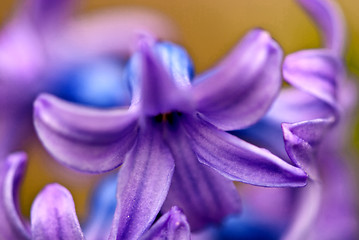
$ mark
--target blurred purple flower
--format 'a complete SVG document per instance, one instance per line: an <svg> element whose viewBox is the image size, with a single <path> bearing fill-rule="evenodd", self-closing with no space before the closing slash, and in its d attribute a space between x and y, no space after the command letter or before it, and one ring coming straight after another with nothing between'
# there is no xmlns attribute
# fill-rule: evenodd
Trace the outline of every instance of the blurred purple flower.
<svg viewBox="0 0 359 240"><path fill-rule="evenodd" d="M74 18L72 16L78 1L62 0L47 1L41 0L21 0L14 15L0 32L0 123L0 156L4 157L15 149L19 149L28 136L32 127L31 120L32 104L37 94L44 91L63 95L54 89L59 86L57 77L72 67L90 59L97 60L109 56L123 59L128 57L133 47L132 39L140 32L153 32L159 36L172 39L176 37L173 25L162 15L136 8L98 12ZM113 36L113 32L120 33ZM106 77L102 82L108 81Z"/></svg>
<svg viewBox="0 0 359 240"><path fill-rule="evenodd" d="M267 151L250 144L223 131L244 128L258 121L265 113L276 96L281 86L280 71L282 52L278 45L265 31L255 30L250 32L228 57L213 69L196 77L191 85L187 62L177 58L178 51L171 52L174 48L163 48L147 38L141 41L140 50L131 60L129 75L133 83L133 97L131 106L109 110L91 109L71 104L47 94L42 95L36 99L34 116L35 126L42 142L51 154L62 163L78 170L95 173L109 171L124 163L119 172L117 198L118 203L111 237L119 239L133 239L148 228L161 208L166 211L175 204L183 209L193 230L199 229L210 222L219 222L224 216L240 211L238 194L231 180L239 181L256 185L278 187L288 186L293 187L306 185L306 174Z"/></svg>
<svg viewBox="0 0 359 240"><path fill-rule="evenodd" d="M288 160L303 168L309 175L308 185L301 189L286 189L266 190L251 188L244 196L244 201L256 212L272 224L277 212L272 209L280 199L286 199L287 204L281 202L283 209L277 219L280 226L287 229L281 238L286 239L355 239L357 232L357 222L355 206L355 195L351 175L347 168L342 152L348 141L347 137L350 126L350 119L356 99L356 88L353 81L346 77L345 69L342 62L342 56L345 45L345 29L339 9L332 1L324 0L298 0L299 4L310 14L322 31L325 49L299 51L286 57L283 67L283 73L285 80L295 87L283 90L269 112L259 124L236 134L244 135L253 142L265 147L283 157L288 153ZM267 136L280 134L280 125L283 121L282 127L284 136L284 144L279 142L268 142ZM263 198L269 199L267 204L259 200Z"/></svg>
<svg viewBox="0 0 359 240"><path fill-rule="evenodd" d="M57 183L49 184L38 194L33 203L31 210L31 222L29 223L21 214L19 209L18 200L19 189L24 175L27 163L27 159L24 153L19 152L9 155L6 161L1 161L0 166L0 219L2 223L0 226L1 239L18 239L16 240L29 239L39 240L42 239L51 239L55 240L66 239L85 239L76 215L74 203L70 192L65 188ZM177 239L189 239L190 233L189 225L181 210L176 207L172 207L169 211L162 216L146 233L138 238L143 240L160 238L176 240ZM86 239L108 239L108 232L103 231L101 236L92 237L93 232L90 231L90 235L86 235ZM101 221L96 222L101 226Z"/></svg>

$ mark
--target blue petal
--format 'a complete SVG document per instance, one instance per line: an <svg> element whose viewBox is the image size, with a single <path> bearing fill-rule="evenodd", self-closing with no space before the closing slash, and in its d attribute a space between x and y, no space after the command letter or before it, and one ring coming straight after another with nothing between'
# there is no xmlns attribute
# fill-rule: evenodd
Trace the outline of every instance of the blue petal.
<svg viewBox="0 0 359 240"><path fill-rule="evenodd" d="M123 76L124 63L118 60L107 58L103 59L97 59L84 63L75 65L64 71L57 80L58 84L56 94L59 97L69 101L89 106L102 108L129 105L131 100L131 90L129 84Z"/></svg>
<svg viewBox="0 0 359 240"><path fill-rule="evenodd" d="M115 212L116 206L116 198L117 178L117 174L113 174L104 179L100 183L95 190L91 205L91 209L90 214L88 218L84 232L87 240L92 240L107 239L110 231L111 227L112 220Z"/></svg>
<svg viewBox="0 0 359 240"><path fill-rule="evenodd" d="M168 69L175 81L180 84L189 84L192 79L193 79L194 75L194 68L192 60L185 49L180 46L173 43L167 42L163 42L156 44L155 49L159 55L159 56L163 63Z"/></svg>

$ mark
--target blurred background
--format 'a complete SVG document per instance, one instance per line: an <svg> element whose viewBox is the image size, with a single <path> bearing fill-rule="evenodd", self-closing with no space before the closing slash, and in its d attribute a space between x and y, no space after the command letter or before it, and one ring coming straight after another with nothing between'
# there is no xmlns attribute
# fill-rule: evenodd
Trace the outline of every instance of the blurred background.
<svg viewBox="0 0 359 240"><path fill-rule="evenodd" d="M303 49L320 47L320 41L319 34L310 20L294 0L224 0L220 1L210 0L173 0L169 1L157 0L84 0L77 14L81 15L95 12L105 9L116 7L122 8L124 12L129 8L143 8L166 15L170 19L177 34L171 37L177 42L184 45L194 60L196 72L201 72L210 67L223 57L241 38L251 28L258 27L268 30L272 35L282 46L286 54ZM27 151L30 157L28 171L23 185L21 194L22 210L25 215L29 216L31 204L37 193L49 182L58 182L68 188L73 195L80 220L86 217L86 210L88 206L88 195L92 187L102 175L96 175L83 174L64 168L49 157L39 144L38 140L33 139L29 142ZM339 0L338 2L342 8L347 21L349 42L346 58L350 72L354 74L359 74L359 2L355 0ZM0 20L3 24L11 15L16 3L12 0L1 0L0 7ZM352 142L355 149L359 150L359 127L353 130ZM353 162L354 167L359 170L357 162Z"/></svg>

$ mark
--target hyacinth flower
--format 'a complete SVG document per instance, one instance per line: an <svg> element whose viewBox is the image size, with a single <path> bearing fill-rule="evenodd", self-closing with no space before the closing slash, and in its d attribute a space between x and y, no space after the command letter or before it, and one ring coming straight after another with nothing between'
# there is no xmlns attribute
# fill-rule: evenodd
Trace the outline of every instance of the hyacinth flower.
<svg viewBox="0 0 359 240"><path fill-rule="evenodd" d="M309 176L308 184L306 188L294 190L276 189L249 189L244 196L244 201L252 210L252 214L265 219L273 225L273 220L277 219L276 231L282 231L281 239L355 239L357 231L357 220L355 214L355 195L351 177L341 153L346 146L350 115L356 101L356 95L354 83L346 77L342 63L342 58L345 41L345 30L340 12L334 2L323 0L298 0L299 4L310 14L322 32L325 49L301 51L287 56L283 66L283 74L285 79L297 89L287 89L282 92L263 121L252 127L236 134L243 135L260 145L264 146L282 156L288 153L288 161L292 161L305 169ZM282 125L284 137L284 142L268 142L261 134L276 136L281 132L279 127L281 122L287 122ZM278 212L272 207L279 204L286 210ZM267 204L259 199L268 199Z"/></svg>
<svg viewBox="0 0 359 240"><path fill-rule="evenodd" d="M32 128L31 120L32 103L39 92L51 92L62 97L73 85L71 79L58 78L58 76L66 76L65 72L72 70L74 65L78 66L84 64L84 58L89 66L89 60L96 62L103 61L102 65L109 65L113 64L112 58L125 59L131 52L131 41L138 31L153 32L162 37L173 39L175 36L172 24L163 16L142 10L132 9L126 11L114 10L110 13L103 12L72 18L73 13L78 2L66 0L62 1L24 0L18 2L18 6L13 16L5 25L0 33L0 81L1 85L0 94L0 156L5 157L9 152L20 148ZM98 45L105 40L116 42L116 48L109 44L105 47ZM104 24L111 32L104 32ZM61 85L63 92L55 91ZM111 55L110 61L105 57ZM112 32L120 33L113 36ZM78 41L82 43L80 49Z"/></svg>
<svg viewBox="0 0 359 240"><path fill-rule="evenodd" d="M30 222L23 217L20 212L18 202L19 189L25 173L27 162L27 158L25 153L20 152L8 155L8 158L0 163L0 218L2 223L0 227L0 239L15 239L19 240L24 239L52 239L56 240L65 239L99 239L108 239L108 232L102 230L102 235L93 235L98 229L91 231L85 235L83 233L76 215L75 206L70 192L64 187L56 183L49 184L37 195L31 208ZM169 211L162 216L148 231L141 235L139 239L143 240L152 239L190 239L190 230L188 222L180 209L176 207L172 207ZM102 227L106 222L103 223L97 218L97 224Z"/></svg>
<svg viewBox="0 0 359 240"><path fill-rule="evenodd" d="M58 161L77 170L95 173L108 171L122 165L118 176L117 205L111 237L119 239L133 239L148 228L160 210L165 211L175 205L183 209L193 230L197 230L209 223L218 222L226 215L240 211L240 204L237 192L231 180L240 181L256 185L278 187L297 187L306 185L306 174L301 170L285 162L264 149L259 148L223 131L242 128L252 124L260 119L270 106L281 86L280 71L282 53L280 48L267 32L258 29L250 32L238 45L229 56L211 70L194 78L192 83L190 73L192 68L187 57L180 48L168 43L161 44L147 38L142 39L138 52L130 62L128 76L133 84L132 103L129 107L117 108L106 110L92 109L74 105L47 94L40 95L34 103L34 120L37 133L45 147Z"/></svg>

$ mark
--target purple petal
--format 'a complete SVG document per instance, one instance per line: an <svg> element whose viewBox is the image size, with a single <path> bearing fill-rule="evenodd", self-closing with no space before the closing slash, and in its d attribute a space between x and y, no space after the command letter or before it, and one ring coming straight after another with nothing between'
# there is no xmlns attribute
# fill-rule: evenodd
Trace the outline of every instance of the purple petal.
<svg viewBox="0 0 359 240"><path fill-rule="evenodd" d="M339 7L335 1L327 0L297 0L299 4L303 7L312 18L319 28L322 33L324 42L326 47L334 51L337 55L341 56L344 50L346 41L346 31L344 23L344 18L342 13Z"/></svg>
<svg viewBox="0 0 359 240"><path fill-rule="evenodd" d="M31 221L32 239L37 240L54 239L52 240L71 239L77 240L80 239L84 239L82 231L76 215L74 203L70 192L61 185L55 183L46 186L37 196L34 201L31 210Z"/></svg>
<svg viewBox="0 0 359 240"><path fill-rule="evenodd" d="M75 105L64 101L47 94L41 94L34 103L34 117L35 127L40 139L48 151L57 159L62 163L80 171L91 172L102 172L111 170L122 164L126 153L130 150L133 145L137 135L137 115L135 111L125 109L107 110L92 109Z"/></svg>
<svg viewBox="0 0 359 240"><path fill-rule="evenodd" d="M335 107L337 96L338 80L342 77L343 71L340 61L328 50L305 50L287 56L284 62L283 69L283 75L285 80L295 87L311 94L330 105Z"/></svg>
<svg viewBox="0 0 359 240"><path fill-rule="evenodd" d="M142 110L145 115L154 116L164 113L175 111L186 112L192 109L192 104L190 103L188 87L177 84L165 67L160 58L156 54L155 50L151 48L148 39L141 41L140 45L139 66L141 90L141 102Z"/></svg>
<svg viewBox="0 0 359 240"><path fill-rule="evenodd" d="M330 151L323 151L321 157L321 164L323 188L323 194L319 212L315 223L312 229L309 239L345 239L352 240L357 239L359 231L359 227L357 213L357 193L355 184L355 180L353 177L353 172L349 169L349 165L344 161L343 157Z"/></svg>
<svg viewBox="0 0 359 240"><path fill-rule="evenodd" d="M327 119L318 119L301 122L296 123L292 124L283 123L282 126L285 145L285 148L290 158L296 165L300 167L307 172L312 179L317 179L317 170L316 161L318 148L323 138L333 125L335 120L332 117Z"/></svg>
<svg viewBox="0 0 359 240"><path fill-rule="evenodd" d="M201 75L194 80L193 92L197 103L197 109L202 113L208 121L220 128L226 130L232 130L244 128L256 122L264 115L279 92L281 84L281 75L282 51L278 45L270 36L266 31L256 29L250 32L231 53L214 68L208 72Z"/></svg>
<svg viewBox="0 0 359 240"><path fill-rule="evenodd" d="M139 135L136 143L130 154L129 153L124 164L121 168L118 176L117 205L115 215L110 236L110 239L138 239L150 226L159 212L164 201L167 195L174 169L174 160L168 148L165 144L160 129L153 126L146 126Z"/></svg>
<svg viewBox="0 0 359 240"><path fill-rule="evenodd" d="M244 141L230 134L220 130L203 120L198 119L187 119L184 125L189 136L192 141L192 146L198 157L199 161L213 168L226 177L235 181L239 181L255 185L273 187L283 187L285 186L292 187L305 186L307 177L302 170L287 163L283 160L270 153L268 150L259 148Z"/></svg>
<svg viewBox="0 0 359 240"><path fill-rule="evenodd" d="M327 118L333 115L333 108L324 102L317 98L311 94L294 88L286 88L288 89L283 89L265 117L265 119L281 124L283 122L292 123L315 119L322 118Z"/></svg>
<svg viewBox="0 0 359 240"><path fill-rule="evenodd" d="M199 162L197 157L193 150L190 142L184 133L182 127L176 131L172 130L169 134L170 139L168 141L171 150L176 162L176 166L171 185L168 195L163 207L163 211L167 211L173 206L177 206L183 209L193 231L198 230L210 224L219 224L224 218L230 214L234 214L239 212L241 208L239 196L237 191L233 183L209 167Z"/></svg>
<svg viewBox="0 0 359 240"><path fill-rule="evenodd" d="M286 240L295 240L308 239L308 233L313 227L315 223L322 199L322 187L320 183L316 181L308 181L306 188L296 189L297 191L295 196L296 204L292 211L293 211L293 216L292 221L288 229L287 228L281 239Z"/></svg>
<svg viewBox="0 0 359 240"><path fill-rule="evenodd" d="M31 235L30 230L28 224L21 215L19 207L19 198L18 200L19 189L25 172L27 159L24 153L20 152L9 155L6 161L1 161L0 166L0 228L1 236L5 239L30 239Z"/></svg>
<svg viewBox="0 0 359 240"><path fill-rule="evenodd" d="M190 227L185 216L183 213L177 206L171 208L171 210L165 214L152 226L150 230L145 233L139 240L151 240L156 239L161 240L187 240L191 239L190 234L191 236Z"/></svg>

